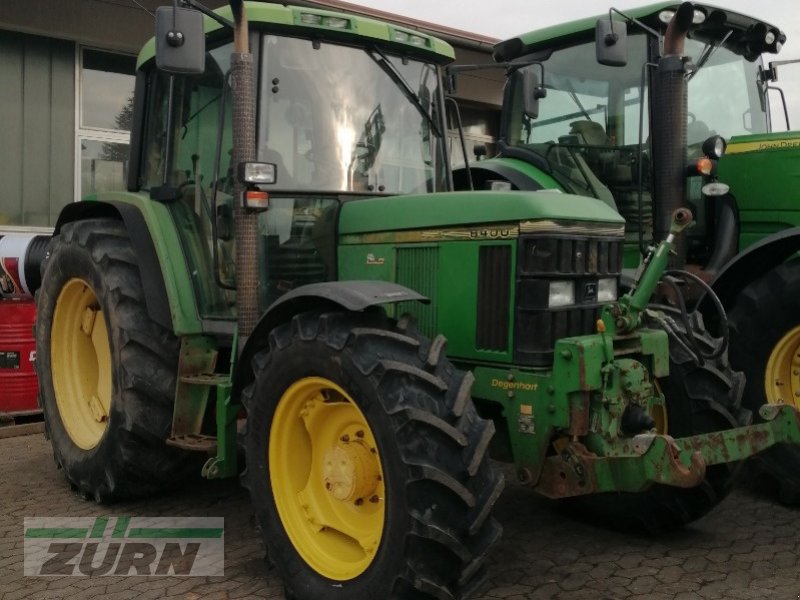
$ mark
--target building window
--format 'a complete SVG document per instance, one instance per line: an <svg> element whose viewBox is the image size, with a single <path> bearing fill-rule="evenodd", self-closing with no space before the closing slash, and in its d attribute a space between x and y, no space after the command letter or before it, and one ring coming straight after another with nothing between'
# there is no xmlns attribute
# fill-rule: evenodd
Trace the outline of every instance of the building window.
<svg viewBox="0 0 800 600"><path fill-rule="evenodd" d="M132 126L136 57L80 47L78 65L78 83L76 153L76 200L101 191L125 189L127 173L130 130Z"/></svg>

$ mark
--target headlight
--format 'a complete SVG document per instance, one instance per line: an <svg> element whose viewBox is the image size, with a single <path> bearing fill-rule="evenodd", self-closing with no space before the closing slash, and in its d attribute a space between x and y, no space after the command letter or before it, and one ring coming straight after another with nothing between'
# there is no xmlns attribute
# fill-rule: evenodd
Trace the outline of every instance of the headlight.
<svg viewBox="0 0 800 600"><path fill-rule="evenodd" d="M703 153L710 158L715 159L721 158L726 150L727 144L725 140L722 136L711 136L703 142L702 149Z"/></svg>
<svg viewBox="0 0 800 600"><path fill-rule="evenodd" d="M662 10L658 16L662 23L667 24L671 21L675 14L675 10ZM706 15L702 10L695 9L693 12L693 17L692 21L695 25L703 23L706 19Z"/></svg>
<svg viewBox="0 0 800 600"><path fill-rule="evenodd" d="M721 196L726 194L730 191L730 187L726 184L721 182L711 182L704 185L701 189L702 193L706 196L712 197Z"/></svg>
<svg viewBox="0 0 800 600"><path fill-rule="evenodd" d="M276 165L272 163L250 162L239 163L238 177L240 182L250 184L272 184L276 183Z"/></svg>
<svg viewBox="0 0 800 600"><path fill-rule="evenodd" d="M573 281L551 281L549 289L548 306L550 308L561 307L575 304L575 285Z"/></svg>
<svg viewBox="0 0 800 600"><path fill-rule="evenodd" d="M598 280L598 285L597 298L598 302L607 302L616 301L618 292L617 289L617 282L616 278L604 278Z"/></svg>

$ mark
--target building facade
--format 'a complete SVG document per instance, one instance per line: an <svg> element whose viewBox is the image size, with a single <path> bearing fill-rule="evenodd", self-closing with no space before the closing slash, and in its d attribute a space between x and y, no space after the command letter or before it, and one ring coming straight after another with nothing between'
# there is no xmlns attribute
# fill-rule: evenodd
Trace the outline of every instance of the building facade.
<svg viewBox="0 0 800 600"><path fill-rule="evenodd" d="M124 188L132 109L136 55L142 44L154 34L154 9L168 0L3 0L0 4L0 118L0 134L4 142L0 154L0 235L11 232L50 232L64 206L96 191ZM457 92L468 145L492 142L499 126L502 74L498 69L460 76ZM352 11L414 27L447 39L456 49L456 63L487 63L495 40L333 0L323 1L294 1L298 4ZM455 163L463 162L460 151L453 153ZM218 0L205 2L212 8L224 4Z"/></svg>

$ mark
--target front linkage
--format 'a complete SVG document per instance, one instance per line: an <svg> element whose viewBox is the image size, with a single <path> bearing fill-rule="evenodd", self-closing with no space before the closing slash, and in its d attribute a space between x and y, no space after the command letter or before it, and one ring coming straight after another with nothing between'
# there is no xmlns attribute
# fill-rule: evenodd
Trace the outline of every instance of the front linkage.
<svg viewBox="0 0 800 600"><path fill-rule="evenodd" d="M665 270L676 236L692 223L691 213L684 208L674 212L669 235L648 257L646 267L635 288L617 302L603 309L596 334L563 339L557 343L551 382L546 391L550 401L535 419L535 436L532 422L534 408L521 401L512 401L519 413L520 433L510 441L522 453L516 453L520 479L533 485L539 493L554 499L603 492L640 492L655 483L684 488L696 487L704 480L707 466L740 461L779 443L800 444L800 411L786 405L766 405L759 411L764 423L676 439L665 433L665 419L653 418L666 413L667 402L657 382L669 375L669 338L664 330L647 328L644 323L647 315L661 321L669 318L648 308L648 302Z"/></svg>

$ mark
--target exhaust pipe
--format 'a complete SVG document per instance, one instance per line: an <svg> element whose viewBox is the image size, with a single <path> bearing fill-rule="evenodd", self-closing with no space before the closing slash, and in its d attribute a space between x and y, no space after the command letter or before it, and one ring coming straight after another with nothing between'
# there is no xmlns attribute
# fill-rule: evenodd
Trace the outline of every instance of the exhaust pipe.
<svg viewBox="0 0 800 600"><path fill-rule="evenodd" d="M40 267L45 257L50 236L46 235L22 234L11 234L0 237L0 299L13 298L32 298L41 283Z"/></svg>
<svg viewBox="0 0 800 600"><path fill-rule="evenodd" d="M234 17L234 52L231 58L231 72L230 79L233 95L232 109L233 139L233 155L234 165L255 161L255 119L254 68L253 57L249 50L248 26L243 0L229 0ZM235 198L234 225L236 244L236 302L240 353L259 319L258 235L257 213L247 210L243 204L244 184L237 181Z"/></svg>
<svg viewBox="0 0 800 600"><path fill-rule="evenodd" d="M694 4L685 1L679 8L668 25L664 39L664 54L659 58L657 71L653 81L653 96L654 102L652 139L655 143L652 148L653 164L655 217L654 221L655 237L658 242L668 235L673 212L683 206L686 195L687 181L685 169L687 158L687 114L688 110L686 70L687 57L683 54L686 37L694 17ZM671 258L670 267L682 267L686 259L686 248L685 237L680 237L675 248L676 255Z"/></svg>

